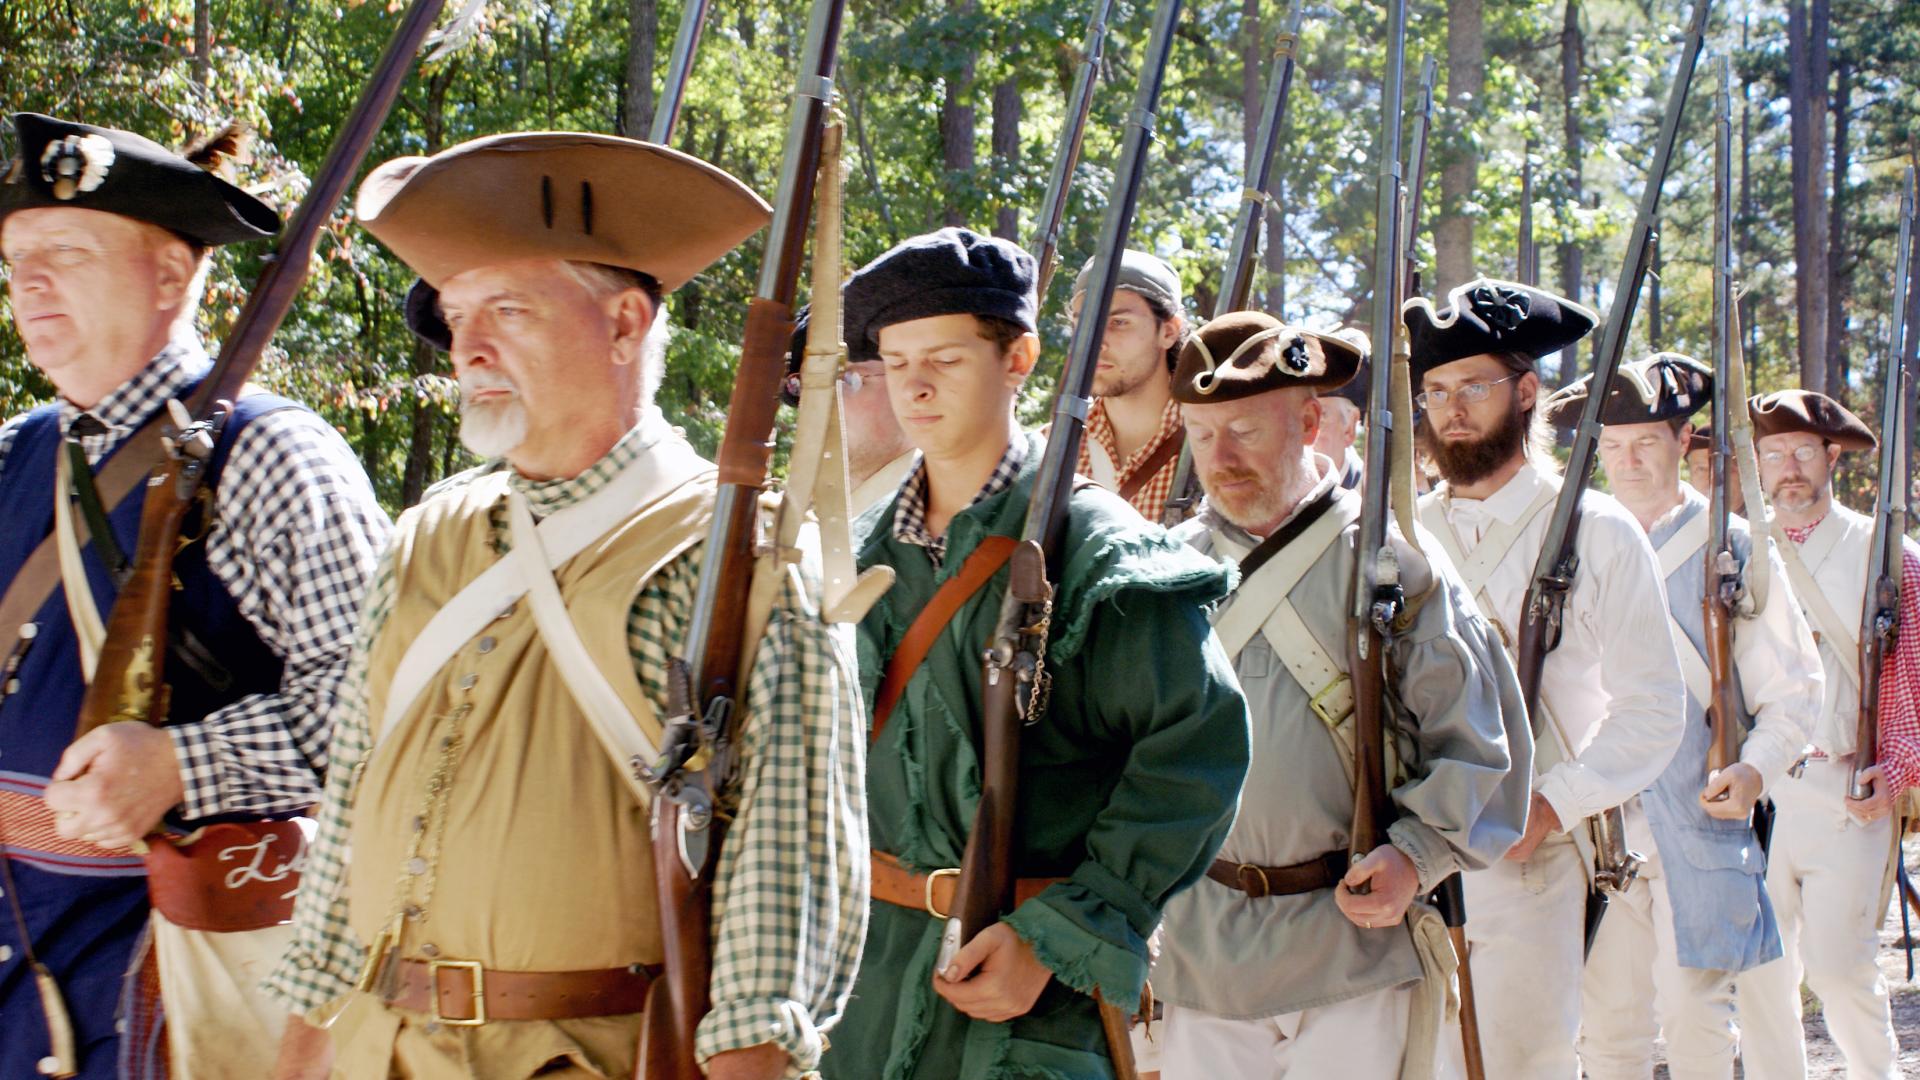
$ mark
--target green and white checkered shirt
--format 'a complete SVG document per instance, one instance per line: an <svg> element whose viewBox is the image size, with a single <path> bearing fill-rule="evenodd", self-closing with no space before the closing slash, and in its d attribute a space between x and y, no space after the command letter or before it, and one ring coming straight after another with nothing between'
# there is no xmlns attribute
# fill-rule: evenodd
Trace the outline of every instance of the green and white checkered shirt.
<svg viewBox="0 0 1920 1080"><path fill-rule="evenodd" d="M864 723L850 628L825 626L817 617L817 581L807 581L805 597L789 584L761 641L747 692L738 809L716 877L712 1010L698 1028L699 1057L772 1041L792 1056L789 1076L802 1076L816 1066L823 1048L822 1032L838 1018L848 998L864 938L869 900ZM349 930L346 888L350 807L372 740L366 658L392 607L395 578L389 549L368 593L335 722L331 765L295 911L293 944L265 986L299 1014L320 1017L348 993L365 960L365 949ZM637 597L627 625L631 656L645 692L664 716L666 660L681 648L698 578L702 548L697 546L661 570ZM538 516L550 515L599 491L640 454L643 429L662 422L655 414L579 477L547 482L510 479ZM504 464L497 463L443 481L428 497L459 488ZM495 519L495 547L509 548L505 514Z"/></svg>

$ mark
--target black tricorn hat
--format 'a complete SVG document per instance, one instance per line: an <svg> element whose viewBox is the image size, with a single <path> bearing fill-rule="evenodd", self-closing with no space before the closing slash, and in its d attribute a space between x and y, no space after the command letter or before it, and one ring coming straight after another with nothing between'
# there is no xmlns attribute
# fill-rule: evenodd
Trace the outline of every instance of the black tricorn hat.
<svg viewBox="0 0 1920 1080"><path fill-rule="evenodd" d="M1712 402L1713 373L1705 363L1679 353L1661 352L1618 367L1600 411L1601 425L1649 423L1692 415ZM1552 394L1545 403L1545 416L1563 429L1576 426L1588 399L1592 375L1588 375Z"/></svg>
<svg viewBox="0 0 1920 1080"><path fill-rule="evenodd" d="M1846 451L1874 449L1878 444L1874 432L1854 414L1832 398L1818 392L1795 388L1752 397L1748 404L1756 438L1772 435L1799 432L1814 434Z"/></svg>
<svg viewBox="0 0 1920 1080"><path fill-rule="evenodd" d="M1589 334L1598 323L1596 314L1581 305L1547 291L1520 283L1481 277L1452 289L1446 306L1437 310L1432 300L1422 297L1410 299L1402 309L1409 337L1411 372L1416 392L1425 373L1444 364L1480 354L1516 353L1536 359L1560 350Z"/></svg>
<svg viewBox="0 0 1920 1080"><path fill-rule="evenodd" d="M1332 335L1353 344L1362 351L1362 359L1355 372L1349 380L1337 387L1321 390L1320 397L1339 397L1352 403L1363 411L1367 408L1371 379L1370 341L1365 333L1354 328L1343 328Z"/></svg>
<svg viewBox="0 0 1920 1080"><path fill-rule="evenodd" d="M18 150L0 182L0 227L12 213L35 208L68 207L113 213L167 229L192 242L209 247L273 236L282 222L268 205L188 158L132 132L77 123L35 113L17 113L12 116Z"/></svg>
<svg viewBox="0 0 1920 1080"><path fill-rule="evenodd" d="M1182 347L1173 380L1173 397L1182 403L1199 404L1230 401L1292 386L1327 392L1349 381L1367 355L1352 341L1290 326L1262 311L1240 311L1220 316L1191 333Z"/></svg>

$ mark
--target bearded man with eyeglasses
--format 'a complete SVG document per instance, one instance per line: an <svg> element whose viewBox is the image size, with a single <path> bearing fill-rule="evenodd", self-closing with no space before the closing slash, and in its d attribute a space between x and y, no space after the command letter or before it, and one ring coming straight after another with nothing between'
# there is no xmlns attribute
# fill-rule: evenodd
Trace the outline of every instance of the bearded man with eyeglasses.
<svg viewBox="0 0 1920 1080"><path fill-rule="evenodd" d="M1685 720L1686 694L1653 550L1633 516L1609 495L1586 491L1576 546L1580 570L1568 595L1560 644L1546 656L1534 731L1533 786L1526 830L1500 861L1463 875L1480 1030L1497 1034L1484 1042L1486 1076L1570 1080L1580 1074L1574 1045L1580 1028L1583 930L1591 860L1583 821L1638 796L1660 776L1679 745ZM1562 482L1546 449L1546 426L1535 420L1542 397L1537 360L1581 340L1597 323L1593 313L1569 300L1530 286L1481 278L1453 289L1444 308L1418 297L1404 308L1420 417L1416 433L1444 481L1421 501L1421 516L1510 650ZM1464 1071L1456 1035L1450 1076Z"/></svg>
<svg viewBox="0 0 1920 1080"><path fill-rule="evenodd" d="M1811 722L1811 745L1804 762L1773 788L1776 817L1766 879L1786 955L1741 977L1737 989L1748 1078L1805 1077L1805 1051L1800 1018L1802 978L1820 999L1828 1029L1845 1057L1850 1078L1891 1078L1899 1074L1887 983L1875 962L1900 831L1895 821L1903 792L1920 785L1920 695L1920 633L1901 633L1880 677L1879 763L1861 772L1873 786L1868 799L1848 798L1860 693L1858 639L1874 520L1834 501L1833 473L1842 453L1875 449L1876 436L1858 417L1824 394L1794 388L1750 399L1761 484L1770 504L1788 580L1815 633L1826 678L1825 702ZM1902 627L1920 627L1916 589L1901 588L1899 614ZM1905 542L1903 581L1920 582L1920 547Z"/></svg>

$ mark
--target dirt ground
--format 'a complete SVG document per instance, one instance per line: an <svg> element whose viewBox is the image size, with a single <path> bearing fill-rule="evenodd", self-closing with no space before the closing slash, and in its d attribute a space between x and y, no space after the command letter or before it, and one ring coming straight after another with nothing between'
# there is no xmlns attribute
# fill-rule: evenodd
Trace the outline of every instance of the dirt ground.
<svg viewBox="0 0 1920 1080"><path fill-rule="evenodd" d="M1900 1049L1901 1076L1920 1077L1920 981L1907 980L1905 954L1901 947L1902 928L1897 896L1892 900L1881 936L1880 966L1891 990L1893 1020ZM1818 1001L1803 991L1809 1080L1843 1080L1846 1066L1820 1015ZM1910 874L1920 883L1920 841L1910 837L1905 845L1905 857ZM1911 919L1915 943L1916 980L1920 980L1920 918ZM1655 1069L1656 1078L1666 1080L1668 1073L1663 1064ZM1742 1073L1737 1066L1735 1076Z"/></svg>

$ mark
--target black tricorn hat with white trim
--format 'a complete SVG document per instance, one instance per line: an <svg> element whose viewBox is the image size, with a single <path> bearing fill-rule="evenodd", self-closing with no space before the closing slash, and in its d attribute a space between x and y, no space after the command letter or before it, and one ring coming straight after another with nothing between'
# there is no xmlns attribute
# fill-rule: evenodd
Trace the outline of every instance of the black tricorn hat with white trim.
<svg viewBox="0 0 1920 1080"><path fill-rule="evenodd" d="M1516 353L1535 359L1563 349L1590 333L1598 323L1597 316L1584 306L1550 292L1525 284L1482 277L1458 286L1450 292L1446 306L1436 309L1432 300L1418 296L1403 306L1403 317L1409 336L1411 371L1416 391L1423 374L1447 363L1482 354Z"/></svg>
<svg viewBox="0 0 1920 1080"><path fill-rule="evenodd" d="M1290 326L1262 311L1240 311L1218 317L1187 336L1173 378L1173 397L1182 403L1199 404L1230 401L1292 386L1328 392L1350 381L1367 355L1353 341Z"/></svg>
<svg viewBox="0 0 1920 1080"><path fill-rule="evenodd" d="M16 136L16 155L0 177L0 230L12 213L39 208L67 207L112 213L161 227L205 248L273 236L282 225L273 208L209 170L215 160L202 164L189 158L202 156L192 149L185 156L135 133L24 112L11 116Z"/></svg>
<svg viewBox="0 0 1920 1080"><path fill-rule="evenodd" d="M1662 351L1618 367L1600 411L1601 425L1650 423L1692 415L1712 402L1713 372L1705 363L1683 354ZM1547 398L1545 414L1551 422L1566 429L1576 425L1587 402L1592 379L1591 373Z"/></svg>

